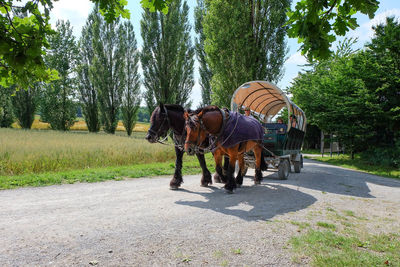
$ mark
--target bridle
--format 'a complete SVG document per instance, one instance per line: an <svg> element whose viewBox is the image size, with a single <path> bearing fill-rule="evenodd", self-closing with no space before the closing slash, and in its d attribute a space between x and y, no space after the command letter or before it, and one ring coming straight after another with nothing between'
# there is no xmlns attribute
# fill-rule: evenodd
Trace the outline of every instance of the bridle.
<svg viewBox="0 0 400 267"><path fill-rule="evenodd" d="M189 140L185 140L185 145L188 144L194 147L195 153L205 153L209 151L204 151L208 148L205 148L201 147L200 138L200 134L202 129L207 132L207 130L204 125L200 117L199 120L199 125L197 134L197 138L196 142L191 141Z"/></svg>
<svg viewBox="0 0 400 267"><path fill-rule="evenodd" d="M164 106L165 117L162 122L160 126L157 131L150 129L147 131L149 132L155 136L156 140L156 142L161 144L169 146L173 144L169 144L164 142L168 139L168 130L172 129L169 117L167 108ZM176 136L175 132L173 132L173 136L174 146L181 150L183 150L184 149L183 144L182 146L185 130L185 128L183 128L183 131L181 135L181 140L178 140ZM165 122L167 122L168 125L168 129L165 138L161 140L159 140L159 133L161 129L162 129Z"/></svg>
<svg viewBox="0 0 400 267"><path fill-rule="evenodd" d="M167 122L168 126L168 130L171 126L168 114L168 112L165 106L163 106L165 114L165 117L162 122L160 126L157 131L155 131L150 128L148 131L149 132L153 135L154 135L158 143L165 144L164 142L168 137L168 131L167 129L167 134L165 138L164 139L160 141L159 139L159 135L160 131L163 127L165 122ZM160 115L161 113L161 108L160 110Z"/></svg>

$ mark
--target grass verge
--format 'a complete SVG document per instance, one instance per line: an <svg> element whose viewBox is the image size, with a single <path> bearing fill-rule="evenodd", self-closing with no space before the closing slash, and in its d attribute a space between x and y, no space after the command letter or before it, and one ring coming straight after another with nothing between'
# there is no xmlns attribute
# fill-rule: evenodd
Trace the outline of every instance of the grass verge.
<svg viewBox="0 0 400 267"><path fill-rule="evenodd" d="M321 154L320 150L316 149L305 149L300 152L303 154L314 154L316 155Z"/></svg>
<svg viewBox="0 0 400 267"><path fill-rule="evenodd" d="M381 224L381 220L375 220L373 215L372 218L365 218L351 210L342 210L338 211L328 206L325 211L318 215L325 221L317 221L313 223L303 222L296 222L290 221L290 223L299 227L297 231L302 233L298 236L294 236L290 239L289 243L294 254L292 258L294 262L303 265L322 266L400 266L400 235L393 224L387 227L388 232L379 230L375 233L371 232L370 228L381 228L376 226ZM366 228L367 221L371 224Z"/></svg>
<svg viewBox="0 0 400 267"><path fill-rule="evenodd" d="M349 155L338 155L340 156L326 157L305 157L315 160L323 162L334 165L352 169L365 172L372 174L391 178L395 178L400 179L400 171L399 169L382 166L376 165L372 165L363 161L357 157L352 160Z"/></svg>
<svg viewBox="0 0 400 267"><path fill-rule="evenodd" d="M312 266L317 266L400 266L400 235L394 233L377 235L368 235L362 239L354 235L346 236L330 231L318 231L311 229L305 234L297 237L293 237L290 241L293 249L301 257L310 257Z"/></svg>
<svg viewBox="0 0 400 267"><path fill-rule="evenodd" d="M158 163L142 164L127 166L122 166L77 170L58 172L52 172L36 174L29 174L9 176L0 176L0 189L11 189L21 187L36 186L45 186L57 184L70 184L78 182L98 182L108 180L121 180L127 178L134 178L164 175L173 175L175 167L175 162L166 162ZM196 157L191 157L185 156L183 163L182 174L185 175L196 174L201 173L201 169ZM211 154L206 155L207 163L210 172L214 172L215 170Z"/></svg>

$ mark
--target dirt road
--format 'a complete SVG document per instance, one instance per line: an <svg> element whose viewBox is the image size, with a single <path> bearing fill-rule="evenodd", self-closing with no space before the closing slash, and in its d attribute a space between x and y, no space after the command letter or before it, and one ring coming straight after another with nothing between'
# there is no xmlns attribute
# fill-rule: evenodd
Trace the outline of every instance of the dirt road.
<svg viewBox="0 0 400 267"><path fill-rule="evenodd" d="M307 222L312 224L322 220L329 220L325 213L327 208L353 211L355 215L367 218L362 226L373 231L400 231L400 181L375 176L327 165L306 159L301 174L291 173L287 181L277 180L277 172L264 172L264 180L260 186L254 186L250 176L245 177L244 186L232 194L226 194L219 183L209 188L200 187L200 176L185 176L182 189L175 191L169 190L169 177L134 179L88 184L78 184L0 191L0 266L165 266L170 265L217 266L287 266L294 265L288 242L291 236L299 234L298 228L293 222Z"/></svg>

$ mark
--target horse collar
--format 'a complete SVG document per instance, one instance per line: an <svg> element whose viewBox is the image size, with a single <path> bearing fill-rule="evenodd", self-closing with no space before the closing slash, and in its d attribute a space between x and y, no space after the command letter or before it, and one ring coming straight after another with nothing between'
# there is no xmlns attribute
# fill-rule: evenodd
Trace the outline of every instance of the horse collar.
<svg viewBox="0 0 400 267"><path fill-rule="evenodd" d="M229 115L229 111L223 109L219 109L220 112L222 117L222 123L220 131L215 135L218 140L223 133L225 129L226 123L227 120Z"/></svg>

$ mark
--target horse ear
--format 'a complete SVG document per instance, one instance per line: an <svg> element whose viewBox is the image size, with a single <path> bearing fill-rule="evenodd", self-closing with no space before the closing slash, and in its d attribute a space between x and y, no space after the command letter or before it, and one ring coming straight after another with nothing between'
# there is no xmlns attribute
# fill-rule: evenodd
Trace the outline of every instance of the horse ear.
<svg viewBox="0 0 400 267"><path fill-rule="evenodd" d="M200 118L203 116L203 110L197 114L197 117Z"/></svg>
<svg viewBox="0 0 400 267"><path fill-rule="evenodd" d="M159 106L162 113L164 110L164 106L162 102L160 102Z"/></svg>
<svg viewBox="0 0 400 267"><path fill-rule="evenodd" d="M186 110L183 115L183 116L185 119L186 121L189 117L189 114Z"/></svg>

